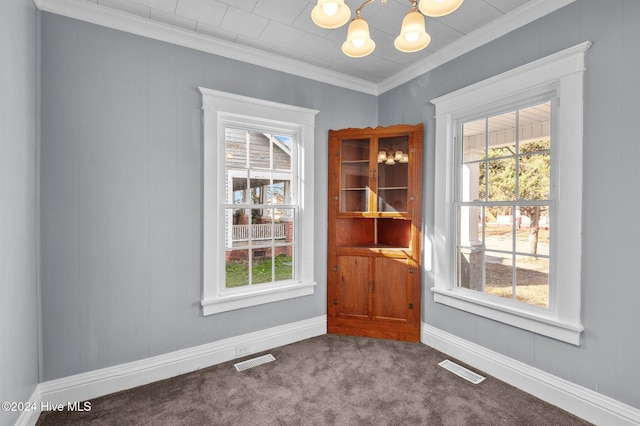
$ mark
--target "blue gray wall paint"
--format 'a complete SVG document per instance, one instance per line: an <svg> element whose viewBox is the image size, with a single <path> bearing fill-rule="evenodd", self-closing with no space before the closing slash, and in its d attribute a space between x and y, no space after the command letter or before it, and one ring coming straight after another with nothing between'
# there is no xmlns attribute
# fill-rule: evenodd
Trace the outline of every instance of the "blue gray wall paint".
<svg viewBox="0 0 640 426"><path fill-rule="evenodd" d="M33 2L21 0L1 0L0 5L0 401L28 401L37 386L39 363L38 347L37 258L37 106L38 78L37 67L38 13ZM13 425L21 413L0 411L0 425Z"/></svg>
<svg viewBox="0 0 640 426"><path fill-rule="evenodd" d="M432 238L433 206L429 204L438 183L433 181L434 155L434 108L429 100L587 40L594 43L587 53L587 72L585 76L585 95L582 316L585 329L580 347L576 347L434 303L429 288L433 286L432 274L425 270L423 298L423 321L429 324L500 353L633 406L640 407L640 365L637 361L640 350L640 331L637 306L640 299L638 264L640 233L635 214L640 208L640 199L637 195L639 145L637 139L637 123L640 112L640 82L637 77L640 66L640 2L634 0L614 1L581 0L450 62L379 97L379 119L381 126L402 122L424 122L426 126L425 171L425 217L426 239Z"/></svg>
<svg viewBox="0 0 640 426"><path fill-rule="evenodd" d="M45 13L42 18L42 109L41 220L43 349L44 379L49 380L152 356L322 315L326 312L327 131L331 128L376 126L377 106L375 97L247 64ZM316 123L315 140L316 180L315 273L317 284L315 295L206 317L201 315L202 148L200 86L320 110Z"/></svg>

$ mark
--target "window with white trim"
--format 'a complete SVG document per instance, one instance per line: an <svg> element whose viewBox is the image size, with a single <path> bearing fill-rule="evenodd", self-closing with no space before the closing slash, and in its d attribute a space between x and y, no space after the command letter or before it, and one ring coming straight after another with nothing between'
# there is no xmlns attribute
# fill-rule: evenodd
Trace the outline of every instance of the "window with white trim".
<svg viewBox="0 0 640 426"><path fill-rule="evenodd" d="M433 242L434 262L434 301L446 305L577 345L583 328L580 315L582 187L582 126L584 57L591 43L587 42L433 100L436 106L435 237Z"/></svg>
<svg viewBox="0 0 640 426"><path fill-rule="evenodd" d="M201 88L204 114L203 287L202 311L206 315L313 294L315 284L313 278L313 156L304 154L313 152L314 127L317 111Z"/></svg>

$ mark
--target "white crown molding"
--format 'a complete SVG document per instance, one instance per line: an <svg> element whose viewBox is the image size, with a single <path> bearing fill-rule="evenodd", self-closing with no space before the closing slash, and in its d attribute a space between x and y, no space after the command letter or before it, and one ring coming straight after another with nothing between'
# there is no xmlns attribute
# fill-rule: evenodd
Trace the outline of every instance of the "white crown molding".
<svg viewBox="0 0 640 426"><path fill-rule="evenodd" d="M497 19L471 32L452 43L379 83L377 92L381 94L409 81L454 59L496 39L510 32L534 21L567 5L577 0L532 0Z"/></svg>
<svg viewBox="0 0 640 426"><path fill-rule="evenodd" d="M178 45L275 70L372 95L377 95L377 87L376 83L357 78L268 52L218 39L199 33L176 27L144 17L127 13L91 2L84 0L34 0L37 7L42 11L48 12L145 37Z"/></svg>
<svg viewBox="0 0 640 426"><path fill-rule="evenodd" d="M421 325L421 342L509 384L595 424L610 425L640 425L640 410L611 398L513 359L461 338L425 323Z"/></svg>
<svg viewBox="0 0 640 426"><path fill-rule="evenodd" d="M310 338L326 334L327 317L323 315L317 317L234 337L141 360L40 383L34 391L29 402L31 407L62 404L66 407L69 402L80 402L205 368L218 364ZM27 426L35 425L40 414L39 410L23 411L16 424Z"/></svg>
<svg viewBox="0 0 640 426"><path fill-rule="evenodd" d="M84 0L33 0L40 10L122 31L182 46L244 62L368 94L377 96L427 72L447 62L573 2L577 0L533 0L465 36L379 83L372 82L329 70L275 54L221 40L140 16L127 13Z"/></svg>

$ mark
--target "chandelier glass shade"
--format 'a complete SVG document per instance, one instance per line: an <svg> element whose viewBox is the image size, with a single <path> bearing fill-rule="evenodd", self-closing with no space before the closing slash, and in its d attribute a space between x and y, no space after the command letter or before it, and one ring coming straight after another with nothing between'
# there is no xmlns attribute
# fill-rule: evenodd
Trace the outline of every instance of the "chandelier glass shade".
<svg viewBox="0 0 640 426"><path fill-rule="evenodd" d="M444 16L451 13L460 7L464 0L420 0L419 9L424 15L431 17L439 17Z"/></svg>
<svg viewBox="0 0 640 426"><path fill-rule="evenodd" d="M416 10L415 5L411 11L407 14L403 20L400 35L394 40L394 45L398 51L409 53L416 52L426 47L431 42L431 36L426 32L425 19L423 15Z"/></svg>
<svg viewBox="0 0 640 426"><path fill-rule="evenodd" d="M369 55L375 48L375 42L370 38L369 27L367 23L363 18L356 16L349 25L347 35L347 40L343 43L342 48L343 53L348 56L357 58Z"/></svg>
<svg viewBox="0 0 640 426"><path fill-rule="evenodd" d="M408 53L420 51L430 44L431 38L426 29L424 15L432 17L444 16L454 11L462 4L463 0L421 0L418 7L418 0L409 0L412 8L403 19L400 34L394 41L394 45L399 51ZM356 11L355 16L349 25L347 33L347 39L342 46L343 53L348 56L358 58L369 55L375 48L375 42L371 39L368 24L361 14L362 8L375 0L366 0ZM346 23L351 15L349 7L341 0L317 0L317 5L312 9L311 18L319 27L332 29L340 27ZM381 0L382 4L386 4L387 0Z"/></svg>
<svg viewBox="0 0 640 426"><path fill-rule="evenodd" d="M344 0L318 0L317 5L312 10L311 17L315 24L323 28L331 29L340 27L348 21L351 15L351 10L344 2Z"/></svg>

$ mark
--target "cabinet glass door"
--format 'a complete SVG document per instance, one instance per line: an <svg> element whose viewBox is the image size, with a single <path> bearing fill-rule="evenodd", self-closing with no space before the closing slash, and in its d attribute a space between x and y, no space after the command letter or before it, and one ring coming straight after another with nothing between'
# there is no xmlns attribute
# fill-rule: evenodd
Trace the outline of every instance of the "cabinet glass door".
<svg viewBox="0 0 640 426"><path fill-rule="evenodd" d="M399 137L380 138L378 142L377 169L377 208L379 212L408 212L408 192L409 172L408 136Z"/></svg>
<svg viewBox="0 0 640 426"><path fill-rule="evenodd" d="M357 140L343 140L341 144L341 151L340 156L341 162L340 193L339 208L340 212L367 212L371 209L369 208L370 180L370 139L359 139Z"/></svg>

